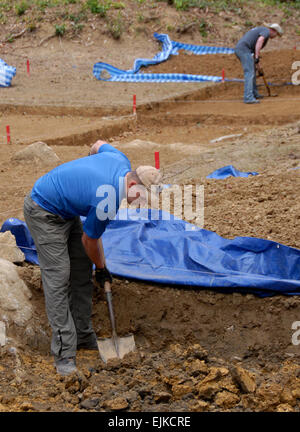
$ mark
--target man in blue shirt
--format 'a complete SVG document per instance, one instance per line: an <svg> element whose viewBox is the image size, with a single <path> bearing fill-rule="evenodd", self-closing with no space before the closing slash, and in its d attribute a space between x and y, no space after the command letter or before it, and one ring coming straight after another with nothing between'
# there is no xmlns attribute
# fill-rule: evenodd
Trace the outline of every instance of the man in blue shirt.
<svg viewBox="0 0 300 432"><path fill-rule="evenodd" d="M98 349L96 336L91 323L93 285L92 280L92 265L96 266L95 279L103 287L105 281L113 281L106 265L101 237L110 220L114 218L123 199L126 198L129 204L143 198L143 188L149 190L152 184L159 184L161 177L159 171L152 167L142 165L132 172L130 162L124 154L105 142L99 140L93 145L89 156L60 165L37 180L31 192L24 200L24 216L37 250L41 272L47 314L52 330L51 352L54 356L57 372L63 376L76 371L76 350L81 348L90 349ZM80 216L84 216L85 220L82 226Z"/></svg>
<svg viewBox="0 0 300 432"><path fill-rule="evenodd" d="M244 103L249 104L259 103L259 99L262 98L257 91L256 80L256 65L259 69L260 50L267 45L268 40L278 36L282 37L283 31L282 29L277 23L254 28L247 32L238 42L235 48L235 53L242 65L244 73Z"/></svg>

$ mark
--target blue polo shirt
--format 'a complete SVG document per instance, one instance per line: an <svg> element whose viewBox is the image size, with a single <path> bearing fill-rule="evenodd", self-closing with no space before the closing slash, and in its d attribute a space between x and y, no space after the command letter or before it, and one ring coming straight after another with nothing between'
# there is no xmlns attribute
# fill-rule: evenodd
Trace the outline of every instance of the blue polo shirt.
<svg viewBox="0 0 300 432"><path fill-rule="evenodd" d="M123 153L108 144L104 144L100 148L97 154L78 159L61 165L52 170L36 181L31 193L31 198L40 206L50 213L56 214L65 219L71 219L77 216L85 216L86 219L83 225L84 232L91 238L100 238L110 220L114 218L120 205L121 201L126 195L124 180L125 176L131 169L130 161Z"/></svg>

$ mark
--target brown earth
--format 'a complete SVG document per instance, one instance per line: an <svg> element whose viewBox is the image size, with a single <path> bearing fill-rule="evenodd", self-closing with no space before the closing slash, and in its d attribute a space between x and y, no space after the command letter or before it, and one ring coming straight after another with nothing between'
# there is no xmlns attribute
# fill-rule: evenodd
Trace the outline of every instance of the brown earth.
<svg viewBox="0 0 300 432"><path fill-rule="evenodd" d="M295 170L299 165L299 86L284 86L272 87L279 97L264 99L259 106L247 106L242 103L242 84L234 83L213 85L185 84L117 84L97 82L85 66L101 59L120 67L131 67L134 58L146 56L142 53L145 42L142 38L130 46L130 55L122 52L127 42L106 41L110 49L88 47L69 41L50 40L48 46L39 49L25 48L21 55L11 50L7 57L10 63L22 66L29 55L32 60L32 75L26 78L25 70L19 73L10 89L2 89L0 183L0 223L12 216L23 219L22 205L34 181L49 169L39 164L22 164L11 161L13 154L27 144L40 140L48 142L63 162L87 155L90 145L98 138L105 138L127 154L134 166L154 163L154 151L159 151L166 182L174 184L205 184L205 227L225 237L250 236L269 239L296 248L300 248L299 170ZM226 294L211 290L175 287L114 278L113 294L118 331L122 335L133 332L137 346L137 352L120 361L114 360L105 365L96 353L81 350L77 355L78 374L67 378L57 377L49 352L50 330L46 317L39 268L26 264L18 267L19 273L32 291L34 311L33 327L42 328L45 333L27 334L24 329L10 328L7 332L12 341L0 349L0 411L300 411L300 359L299 346L292 343L292 323L300 319L300 297L277 296L263 299L249 294ZM223 66L227 77L240 77L241 69L234 56L192 56L181 53L163 64L150 68L154 73L159 71L219 74ZM299 58L299 50L265 52L262 60L268 80L278 84L290 80L291 63ZM110 327L104 294L95 289L93 315L94 328L99 337L110 337ZM214 170L230 164L243 171L258 171L259 175L245 179L231 178L221 181L207 180L206 176ZM132 114L132 94L137 94L138 107L136 118ZM6 144L5 127L11 124L12 144ZM215 143L210 141L225 135L238 135ZM157 52L157 46L150 43L152 56ZM78 67L72 68L72 55ZM189 41L186 34L181 41Z"/></svg>

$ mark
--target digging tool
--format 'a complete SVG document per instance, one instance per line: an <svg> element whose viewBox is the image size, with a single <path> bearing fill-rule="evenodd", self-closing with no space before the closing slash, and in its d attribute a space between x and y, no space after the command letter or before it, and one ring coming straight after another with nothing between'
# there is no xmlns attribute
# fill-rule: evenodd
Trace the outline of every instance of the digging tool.
<svg viewBox="0 0 300 432"><path fill-rule="evenodd" d="M279 95L275 94L271 94L271 90L269 85L267 81L263 70L262 67L259 67L258 69L257 67L258 77L262 77L266 88L268 93L268 96L271 97L276 97Z"/></svg>
<svg viewBox="0 0 300 432"><path fill-rule="evenodd" d="M106 294L108 306L111 325L112 331L112 338L98 339L98 347L101 358L106 363L109 359L114 358L118 358L122 359L126 354L135 350L135 345L134 336L130 335L123 337L118 337L117 332L116 334L115 320L112 301L112 297L111 286L110 282L106 281L104 285L104 289Z"/></svg>

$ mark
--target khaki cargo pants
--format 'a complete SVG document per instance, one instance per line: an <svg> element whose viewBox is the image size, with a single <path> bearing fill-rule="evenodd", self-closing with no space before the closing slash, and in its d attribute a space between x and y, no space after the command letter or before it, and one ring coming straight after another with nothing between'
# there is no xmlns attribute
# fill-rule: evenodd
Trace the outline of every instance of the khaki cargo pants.
<svg viewBox="0 0 300 432"><path fill-rule="evenodd" d="M82 232L82 224L79 217L70 220L66 220L59 216L46 211L35 203L28 194L24 201L24 214L26 223L34 241L37 251L41 272L47 315L52 331L51 353L57 358L75 357L78 343L92 343L96 337L91 322L93 285L92 280L92 263L86 254L81 240Z"/></svg>

